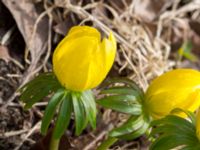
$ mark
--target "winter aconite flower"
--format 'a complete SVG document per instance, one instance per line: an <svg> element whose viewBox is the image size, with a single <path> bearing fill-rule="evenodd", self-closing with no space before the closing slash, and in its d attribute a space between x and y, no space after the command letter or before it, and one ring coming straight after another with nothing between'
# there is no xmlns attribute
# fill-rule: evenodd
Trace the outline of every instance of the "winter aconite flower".
<svg viewBox="0 0 200 150"><path fill-rule="evenodd" d="M189 69L177 69L168 72L160 76L151 82L151 83L145 95L144 104L144 109L146 109L147 113L155 119L158 119L163 117L169 114L171 110L176 109L174 108L179 108L194 112L199 106L200 104L200 72L195 70Z"/></svg>
<svg viewBox="0 0 200 150"><path fill-rule="evenodd" d="M99 31L92 27L86 26L75 26L70 30L68 34L61 42L57 47L53 55L53 69L55 74L62 85L67 89L75 91L82 91L93 88L100 84L106 76L110 69L114 61L116 50L116 41L111 31L108 38L104 38L101 42L101 36Z"/></svg>
<svg viewBox="0 0 200 150"><path fill-rule="evenodd" d="M77 136L81 134L88 124L94 129L96 128L96 121L97 111L95 98L91 89L99 85L104 79L108 73L114 61L116 50L116 41L111 31L108 38L101 38L100 32L93 27L85 26L75 26L70 30L68 34L58 45L53 54L53 72L43 73L39 75L20 89L21 95L20 99L24 102L26 108L31 108L36 103L51 94L51 97L45 110L41 125L41 132L44 136L49 132L49 128L56 112L57 113L53 130L51 137L51 141L48 146L52 150L58 150L61 137L65 134L65 131L68 127L73 116L75 127L75 133Z"/></svg>
<svg viewBox="0 0 200 150"><path fill-rule="evenodd" d="M97 103L104 107L112 109L119 112L129 114L130 116L128 120L120 126L112 130L109 134L109 138L104 142L100 146L100 148L104 147L108 142L112 141L112 143L105 148L107 148L119 139L123 139L132 140L148 132L149 132L150 124L154 121L164 118L171 113L175 116L180 118L183 117L188 117L182 112L187 111L194 112L198 108L200 104L200 72L192 69L177 69L168 72L160 76L153 80L147 90L148 91L143 92L134 82L128 79L117 79L109 80L108 84L109 88L106 87L102 92L104 94L101 99L98 100ZM197 134L200 138L200 121L197 120ZM176 109L180 109L185 111L172 111ZM193 134L195 138L197 137L194 129ZM184 118L181 119L184 120Z"/></svg>

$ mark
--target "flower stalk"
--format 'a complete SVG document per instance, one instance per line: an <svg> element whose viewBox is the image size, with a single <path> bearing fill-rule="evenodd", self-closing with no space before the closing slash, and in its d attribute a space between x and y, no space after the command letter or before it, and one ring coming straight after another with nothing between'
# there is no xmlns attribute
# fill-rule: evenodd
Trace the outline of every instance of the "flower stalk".
<svg viewBox="0 0 200 150"><path fill-rule="evenodd" d="M49 150L59 150L59 147L60 139L57 139L53 138L53 137L52 135L50 143Z"/></svg>

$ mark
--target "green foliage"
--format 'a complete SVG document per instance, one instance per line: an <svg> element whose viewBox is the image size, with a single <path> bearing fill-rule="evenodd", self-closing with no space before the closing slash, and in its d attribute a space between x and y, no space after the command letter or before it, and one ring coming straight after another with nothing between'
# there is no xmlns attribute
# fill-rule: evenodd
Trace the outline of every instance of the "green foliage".
<svg viewBox="0 0 200 150"><path fill-rule="evenodd" d="M196 118L194 114L195 113L193 113L189 111L178 108L176 108L172 110L171 113L171 114L184 113L189 119L194 126L196 125Z"/></svg>
<svg viewBox="0 0 200 150"><path fill-rule="evenodd" d="M148 130L149 126L149 122L145 122L145 120L142 125L143 126L141 126L136 130L133 131L128 134L123 135L118 138L128 140L133 140L145 134Z"/></svg>
<svg viewBox="0 0 200 150"><path fill-rule="evenodd" d="M88 116L86 116L86 114L82 100L81 101L80 96L77 96L77 93L73 93L72 96L73 101L73 105L75 117L76 131L76 135L80 135L81 131L82 132L86 125L88 121Z"/></svg>
<svg viewBox="0 0 200 150"><path fill-rule="evenodd" d="M132 81L128 79L112 79L107 81L104 86L109 87L101 91L102 94L104 94L104 97L96 101L98 104L104 107L112 109L116 111L132 115L139 115L142 113L142 109L141 102L144 96L142 90ZM112 85L118 83L125 84L122 86L114 86Z"/></svg>
<svg viewBox="0 0 200 150"><path fill-rule="evenodd" d="M95 100L93 96L92 91L88 90L88 91L83 92L81 96L81 99L85 108L86 116L87 116L91 126L92 126L93 129L97 128L96 127L96 116L97 112Z"/></svg>
<svg viewBox="0 0 200 150"><path fill-rule="evenodd" d="M79 93L75 92L72 93L73 105L74 112L75 116L76 130L76 135L80 135L83 130L86 126L88 122L89 120L89 122L94 129L96 128L96 113L97 113L95 101L92 92L90 90Z"/></svg>
<svg viewBox="0 0 200 150"><path fill-rule="evenodd" d="M146 133L147 130L149 126L149 122L147 122L143 116L132 116L127 120L128 121L119 127L112 130L109 135L112 137L116 137L120 139L131 140L135 139Z"/></svg>
<svg viewBox="0 0 200 150"><path fill-rule="evenodd" d="M197 137L196 134L195 124L194 117L191 112L183 111L181 112L185 112L188 116L189 114L189 119L185 119L178 116L173 115L169 115L162 119L153 121L151 125L153 129L152 130L150 134L150 137L154 137L155 139L152 144L150 148L150 150L168 150L179 147L180 148L186 150L196 150L200 149L200 142ZM182 111L179 109L175 109L172 113Z"/></svg>
<svg viewBox="0 0 200 150"><path fill-rule="evenodd" d="M62 138L61 137L64 133L69 124L71 118L72 108L72 101L71 96L68 92L63 98L62 104L61 104L59 113L57 119L56 124L54 130L53 137L56 139Z"/></svg>
<svg viewBox="0 0 200 150"><path fill-rule="evenodd" d="M144 92L139 87L136 83L131 80L127 78L115 78L107 80L104 84L104 87L109 87L107 86L113 85L117 83L120 83L125 85L122 87L128 87L135 91L137 91L137 93L141 96L141 100L143 98L144 94ZM114 89L116 87L115 85Z"/></svg>
<svg viewBox="0 0 200 150"><path fill-rule="evenodd" d="M45 110L45 111L42 121L41 130L42 134L46 135L44 134L46 134L50 123L53 117L56 110L58 104L64 99L65 99L66 95L64 90L61 89L57 91L50 100Z"/></svg>
<svg viewBox="0 0 200 150"><path fill-rule="evenodd" d="M120 112L129 114L133 115L137 115L141 114L141 106L142 105L138 104L137 99L135 96L131 95L113 95L111 96L105 97L97 101L97 103L104 107L112 109Z"/></svg>
<svg viewBox="0 0 200 150"><path fill-rule="evenodd" d="M106 108L109 108L119 112L124 113L131 115L129 119L122 125L118 127L113 129L109 134L110 138L108 138L108 141L111 137L114 138L132 140L144 134L148 130L149 124L149 120L145 115L142 109L142 102L144 98L144 94L142 90L132 81L128 79L114 79L107 81L104 86L110 88L107 88L101 91L102 94L104 94L102 99L97 100L97 103ZM106 142L102 145L106 145ZM116 87L116 83L118 83L117 85Z"/></svg>
<svg viewBox="0 0 200 150"><path fill-rule="evenodd" d="M53 139L60 139L64 133L70 122L71 116L73 112L75 116L76 131L76 135L80 135L81 133L86 127L89 122L93 129L97 128L96 127L96 115L97 113L95 100L93 94L90 90L82 92L74 92L66 89L62 87L56 78L53 73L43 73L28 83L20 89L21 95L20 99L25 103L25 108L30 108L34 104L50 94L53 94L46 107L42 121L41 130L42 134L46 134L48 130L50 124L54 116L57 112L57 108L59 110L55 124L55 127L53 131Z"/></svg>
<svg viewBox="0 0 200 150"><path fill-rule="evenodd" d="M59 89L53 96L49 102L45 110L44 116L42 122L41 130L44 135L47 131L51 121L52 120L56 110L57 106L60 105L60 107L55 126L53 136L55 139L59 139L63 135L65 130L68 126L70 121L72 112L74 112L75 118L76 135L80 135L82 132L86 127L89 121L92 127L96 129L96 108L95 101L93 95L91 91L79 92L75 92L69 91L65 89Z"/></svg>
<svg viewBox="0 0 200 150"><path fill-rule="evenodd" d="M57 91L61 86L59 82L57 80L53 73L44 73L38 76L34 79L25 85L19 90L21 93L20 100L22 100L25 104L25 109L28 109L32 107L32 105L41 100L45 97L52 93L53 92Z"/></svg>

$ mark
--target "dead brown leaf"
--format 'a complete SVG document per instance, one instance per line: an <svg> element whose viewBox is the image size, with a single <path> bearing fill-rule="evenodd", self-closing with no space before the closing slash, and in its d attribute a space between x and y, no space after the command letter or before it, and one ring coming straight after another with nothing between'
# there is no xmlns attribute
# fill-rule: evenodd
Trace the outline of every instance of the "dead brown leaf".
<svg viewBox="0 0 200 150"><path fill-rule="evenodd" d="M31 1L23 0L2 0L2 1L12 14L22 35L31 54L31 61L33 62L30 64L36 66L37 62L39 61L40 57L44 52L45 51L46 43L48 35L48 26L47 28L48 23L46 19L41 19L36 29L36 31L34 31L34 26L39 15L36 11L34 5Z"/></svg>

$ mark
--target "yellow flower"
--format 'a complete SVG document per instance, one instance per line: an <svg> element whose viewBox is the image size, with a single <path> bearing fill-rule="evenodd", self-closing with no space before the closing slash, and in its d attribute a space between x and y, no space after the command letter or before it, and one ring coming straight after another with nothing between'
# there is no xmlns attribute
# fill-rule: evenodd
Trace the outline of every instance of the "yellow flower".
<svg viewBox="0 0 200 150"><path fill-rule="evenodd" d="M144 106L145 111L151 115L154 119L158 119L163 117L168 114L175 108L179 108L194 112L199 106L200 104L200 72L195 70L189 69L177 69L168 72L160 76L153 81L150 85L145 95ZM183 114L179 114L177 115L181 115Z"/></svg>
<svg viewBox="0 0 200 150"><path fill-rule="evenodd" d="M116 42L115 38L111 32L108 38L104 38L101 42L101 36L99 32L95 28L87 26L75 26L70 30L68 34L61 42L57 47L53 55L53 70L61 84L66 88L71 90L78 91L82 91L93 88L99 85L104 79L111 68L114 61L115 56L116 52Z"/></svg>

